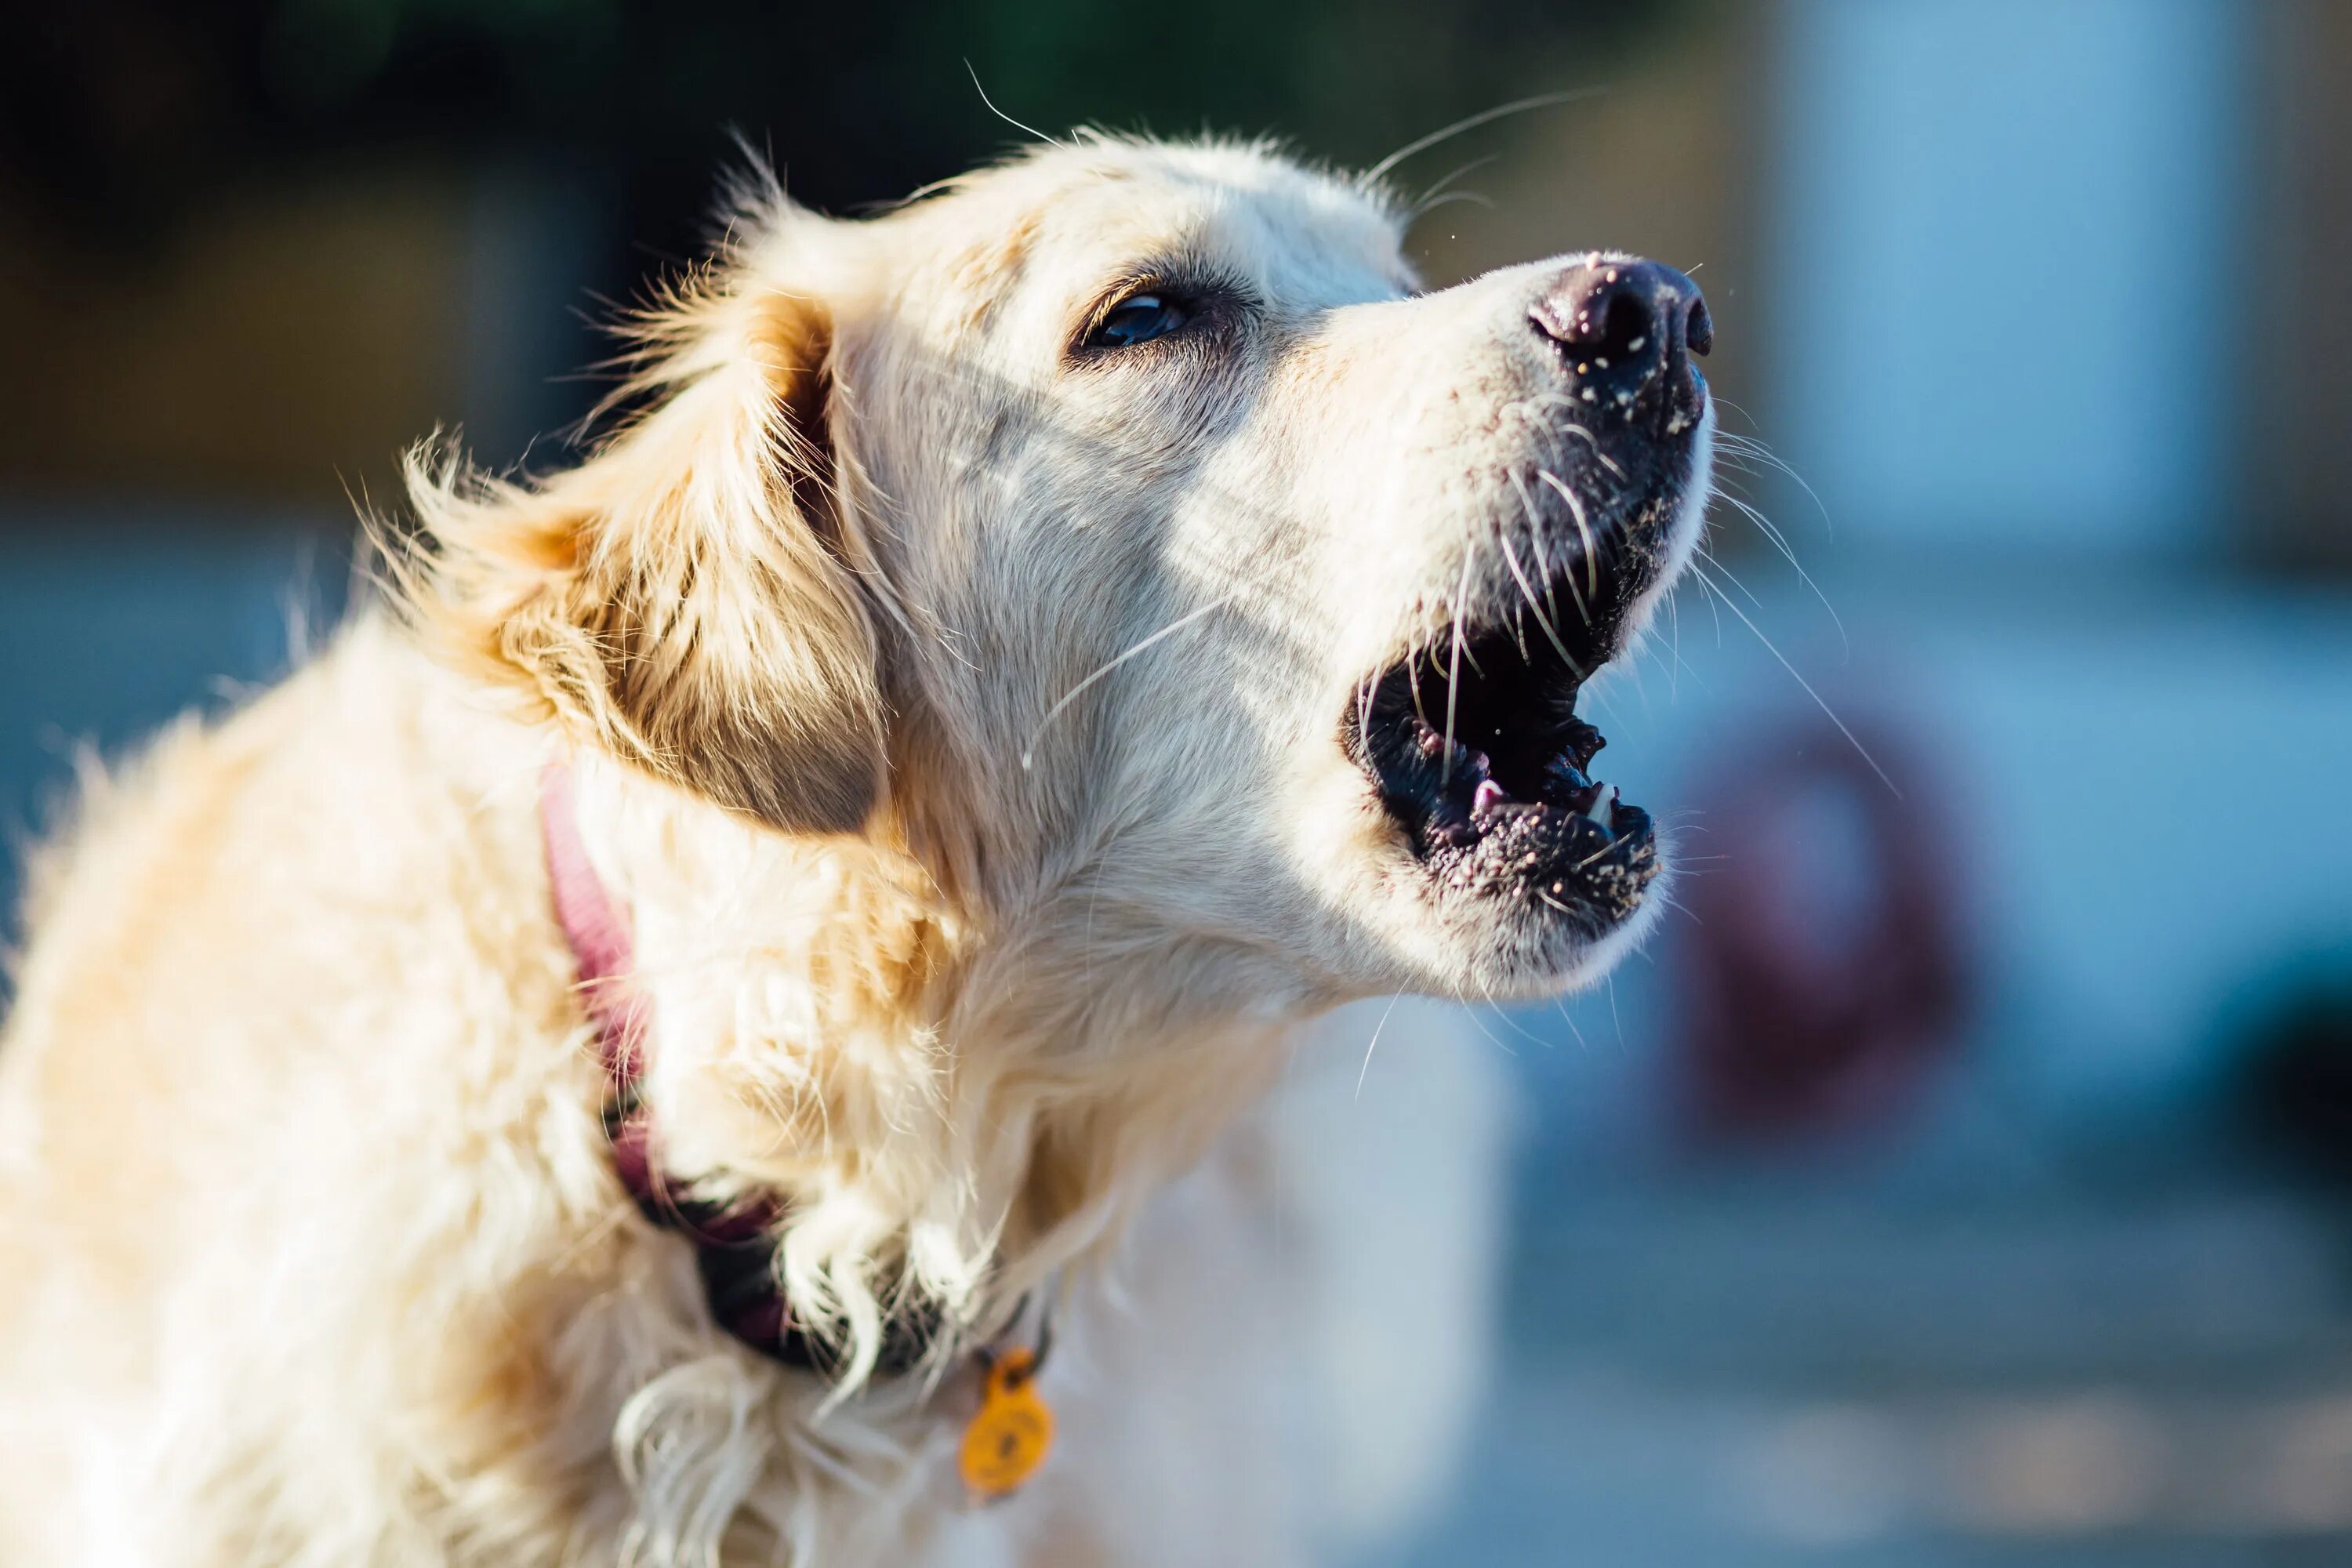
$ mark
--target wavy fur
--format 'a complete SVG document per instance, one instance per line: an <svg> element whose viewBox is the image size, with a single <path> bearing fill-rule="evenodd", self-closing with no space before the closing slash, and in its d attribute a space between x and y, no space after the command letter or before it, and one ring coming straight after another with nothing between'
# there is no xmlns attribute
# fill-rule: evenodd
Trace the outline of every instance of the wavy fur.
<svg viewBox="0 0 2352 1568"><path fill-rule="evenodd" d="M1 1068L0 1292L0 1564L375 1565L1297 1563L1346 1510L1360 1523L1428 1492L1436 1451L1381 1455L1367 1423L1318 1429L1318 1410L1386 1408L1412 1433L1454 1432L1476 1368L1496 1119L1486 1069L1431 1010L1382 1045L1394 1162L1341 1157L1361 1123L1279 1109L1356 1083L1357 1021L1341 1072L1276 1090L1312 1018L1368 994L1535 992L1592 974L1613 951L1537 959L1434 903L1332 727L1358 680L1464 590L1537 423L1518 271L1414 300L1391 210L1362 190L1253 148L1090 138L1015 161L867 223L820 219L750 178L718 258L635 321L620 401L636 408L576 468L532 479L476 474L444 443L411 458L414 533L384 552L391 592L284 685L216 724L182 724L85 804L44 873ZM553 758L572 766L583 843L630 920L653 1030L645 1089L670 1180L778 1195L782 1283L844 1364L831 1382L770 1364L714 1328L685 1247L643 1222L610 1171L599 1115L605 1089L541 861L537 779ZM951 1472L982 1348L1050 1299L1064 1447L1013 1504L971 1511ZM1083 323L1121 278L1207 265L1263 311L1258 335L1113 365L1082 353ZM916 1375L872 1377L887 1320L914 1310L945 1328ZM1318 1492L1307 1453L1360 1457L1378 1486ZM1356 1393L1329 1401L1301 1343L1385 1346L1330 1367ZM1460 1325L1446 1356L1411 1346L1428 1323Z"/></svg>

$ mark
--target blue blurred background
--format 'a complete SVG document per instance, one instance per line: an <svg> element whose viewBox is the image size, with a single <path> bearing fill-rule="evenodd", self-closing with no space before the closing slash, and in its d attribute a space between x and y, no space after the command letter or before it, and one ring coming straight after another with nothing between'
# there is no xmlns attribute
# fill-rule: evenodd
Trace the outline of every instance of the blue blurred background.
<svg viewBox="0 0 2352 1568"><path fill-rule="evenodd" d="M0 893L79 755L273 676L347 601L354 503L384 497L403 442L453 423L490 462L552 462L595 394L593 317L692 250L730 127L772 153L803 198L845 212L957 170L1016 138L972 89L1027 122L1272 131L1358 165L1454 119L1530 93L1605 90L1478 128L1404 164L1407 191L1433 193L1412 244L1432 282L1595 244L1644 251L1695 273L1714 310L1727 454L1711 558L1605 703L1629 795L1667 809L1688 863L1662 936L1601 993L1483 1021L1525 1087L1501 1372L1450 1510L1389 1563L2313 1565L2352 1561L2352 382L2339 372L2352 340L2352 8L2332 0L1204 0L1173 12L1034 0L672 7L624 0L258 0L205 7L101 3L22 19L0 75Z"/></svg>

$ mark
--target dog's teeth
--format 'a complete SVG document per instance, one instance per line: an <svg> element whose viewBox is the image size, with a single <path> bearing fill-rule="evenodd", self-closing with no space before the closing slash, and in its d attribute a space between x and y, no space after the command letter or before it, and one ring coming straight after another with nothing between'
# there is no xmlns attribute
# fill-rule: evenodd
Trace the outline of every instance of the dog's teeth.
<svg viewBox="0 0 2352 1568"><path fill-rule="evenodd" d="M1472 809L1474 813L1486 811L1501 804L1507 798L1506 791L1490 778L1480 780L1473 795Z"/></svg>

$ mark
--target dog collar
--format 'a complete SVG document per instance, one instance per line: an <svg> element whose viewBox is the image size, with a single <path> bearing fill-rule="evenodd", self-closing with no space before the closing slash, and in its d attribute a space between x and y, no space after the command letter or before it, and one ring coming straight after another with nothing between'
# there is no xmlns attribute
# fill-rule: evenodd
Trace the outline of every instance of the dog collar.
<svg viewBox="0 0 2352 1568"><path fill-rule="evenodd" d="M603 1115L614 1171L643 1215L657 1226L678 1233L691 1245L713 1319L728 1333L761 1354L791 1366L829 1372L837 1362L795 1319L781 1284L773 1235L786 1211L773 1194L753 1194L722 1202L697 1195L688 1185L664 1179L642 1087L651 1018L648 999L627 981L635 964L631 927L588 858L577 825L573 784L569 768L553 763L541 774L541 819L555 913L572 952L581 995L595 1031L609 1085ZM875 1369L883 1375L903 1373L921 1360L934 1337L936 1323L918 1313L890 1319Z"/></svg>
<svg viewBox="0 0 2352 1568"><path fill-rule="evenodd" d="M691 1246L714 1321L729 1334L762 1355L792 1367L831 1373L836 1359L796 1321L782 1285L773 1235L786 1210L773 1194L751 1195L724 1203L706 1199L660 1175L642 1082L650 1026L650 1003L626 981L635 965L629 922L593 868L579 833L570 769L553 763L542 773L540 816L556 917L572 951L580 991L595 1032L609 1086L603 1116L614 1169L641 1213L656 1226L680 1234ZM1052 1341L1050 1289L1034 1344L982 1352L981 1405L968 1423L959 1452L959 1469L977 1502L1007 1498L1034 1474L1052 1447L1055 1423L1036 1384ZM887 1320L875 1370L885 1376L906 1373L924 1359L939 1331L935 1314L902 1312Z"/></svg>

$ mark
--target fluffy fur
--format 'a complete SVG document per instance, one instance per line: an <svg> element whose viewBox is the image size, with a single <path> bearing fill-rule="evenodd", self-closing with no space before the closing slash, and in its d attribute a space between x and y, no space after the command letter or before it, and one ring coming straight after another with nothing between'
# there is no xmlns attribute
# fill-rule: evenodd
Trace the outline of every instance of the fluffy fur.
<svg viewBox="0 0 2352 1568"><path fill-rule="evenodd" d="M1281 1563L1427 1489L1475 1371L1496 1107L1476 1048L1408 1049L1454 1030L1434 1012L1396 1021L1370 1080L1397 1105L1379 1180L1355 1153L1380 1121L1329 1114L1355 1075L1286 1077L1304 1023L1352 998L1403 988L1478 996L1555 989L1594 973L1622 944L1492 928L1432 899L1333 731L1355 682L1503 576L1477 541L1517 514L1506 477L1549 426L1523 319L1531 268L1417 299L1381 198L1255 149L1093 141L1015 162L866 224L834 223L753 190L724 253L642 323L636 416L581 467L539 479L489 479L428 451L412 474L420 543L391 552L394 593L284 685L221 724L180 726L85 800L37 876L0 1099L0 1563ZM846 1360L832 1384L765 1363L712 1329L683 1246L641 1222L605 1163L594 1048L550 905L535 809L541 768L574 768L583 842L631 921L655 1027L646 1091L672 1177L782 1194L783 1283ZM972 1351L1054 1296L1061 1451L1013 1503L975 1513L958 1496L950 1456L974 1394ZM1252 313L1119 364L1080 352L1085 325L1119 289L1179 268L1226 279ZM868 1379L886 1317L919 1301L948 1328L917 1376ZM1366 1448L1368 1405L1429 1436L1420 1464ZM1358 1346L1324 1378L1308 1346Z"/></svg>

